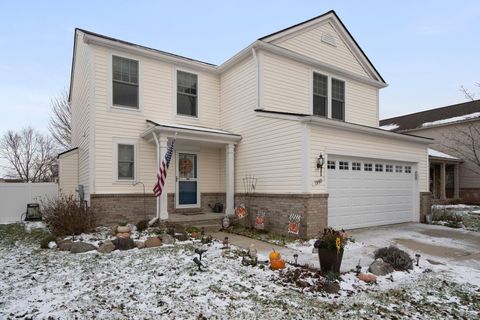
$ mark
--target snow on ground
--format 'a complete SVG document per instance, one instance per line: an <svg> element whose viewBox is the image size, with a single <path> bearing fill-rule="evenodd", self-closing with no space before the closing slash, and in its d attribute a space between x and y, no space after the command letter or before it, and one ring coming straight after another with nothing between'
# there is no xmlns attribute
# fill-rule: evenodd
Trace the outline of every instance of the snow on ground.
<svg viewBox="0 0 480 320"><path fill-rule="evenodd" d="M201 314L208 318L219 319L325 319L364 318L375 319L396 317L406 319L447 318L459 317L469 319L478 318L480 307L480 289L476 286L455 284L442 272L423 273L428 265L423 263L411 273L394 272L391 277L380 277L377 285L368 285L357 280L353 273L344 274L339 295L307 292L280 283L279 272L243 266L235 248L223 251L219 242L212 244L203 258L208 267L206 271L200 272L192 261L194 248L200 244L189 241L169 246L140 250L116 251L110 254L102 254L95 252L80 254L38 249L38 244L17 240L13 246L0 239L0 319L182 319L195 319ZM368 247L365 243L358 241L347 246L344 257L352 256ZM311 245L298 244L291 245L302 252L302 256L311 255ZM464 269L466 276L471 271ZM375 238L379 243L383 239Z"/></svg>
<svg viewBox="0 0 480 320"><path fill-rule="evenodd" d="M468 114L460 116L444 119L439 120L430 122L423 123L420 127L427 127L444 124L457 122L472 119L479 118L480 116L480 112L476 112L474 113Z"/></svg>

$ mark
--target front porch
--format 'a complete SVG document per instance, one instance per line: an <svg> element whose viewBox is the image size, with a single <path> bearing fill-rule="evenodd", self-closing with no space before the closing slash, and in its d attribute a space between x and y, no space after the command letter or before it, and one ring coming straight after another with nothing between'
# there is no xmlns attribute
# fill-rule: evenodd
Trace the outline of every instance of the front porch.
<svg viewBox="0 0 480 320"><path fill-rule="evenodd" d="M460 159L445 153L437 151L438 150L429 149L430 175L430 191L432 195L433 204L445 204L460 199L460 179L459 166L463 161Z"/></svg>

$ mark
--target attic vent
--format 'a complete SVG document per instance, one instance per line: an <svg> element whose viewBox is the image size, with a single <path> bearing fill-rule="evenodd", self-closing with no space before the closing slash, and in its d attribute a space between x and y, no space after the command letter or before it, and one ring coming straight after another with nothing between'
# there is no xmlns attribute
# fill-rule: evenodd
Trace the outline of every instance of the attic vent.
<svg viewBox="0 0 480 320"><path fill-rule="evenodd" d="M334 36L330 33L324 33L321 38L321 41L325 43L336 47L336 41Z"/></svg>

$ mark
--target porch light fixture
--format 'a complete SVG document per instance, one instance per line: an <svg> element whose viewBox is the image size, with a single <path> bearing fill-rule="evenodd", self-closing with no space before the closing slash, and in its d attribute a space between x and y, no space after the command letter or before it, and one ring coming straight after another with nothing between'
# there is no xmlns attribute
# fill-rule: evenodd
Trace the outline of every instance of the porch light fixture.
<svg viewBox="0 0 480 320"><path fill-rule="evenodd" d="M320 154L317 160L317 169L320 169L320 176L322 176L322 171L324 164L324 158L322 154Z"/></svg>

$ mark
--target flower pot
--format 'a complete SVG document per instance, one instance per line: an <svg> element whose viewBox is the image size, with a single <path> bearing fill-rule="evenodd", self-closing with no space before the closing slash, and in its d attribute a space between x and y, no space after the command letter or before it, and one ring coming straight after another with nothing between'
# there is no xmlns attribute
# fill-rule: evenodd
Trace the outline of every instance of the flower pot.
<svg viewBox="0 0 480 320"><path fill-rule="evenodd" d="M321 270L324 273L328 273L326 272L332 271L336 273L340 273L340 268L343 256L343 249L339 250L340 251L323 248L319 248L318 253Z"/></svg>

